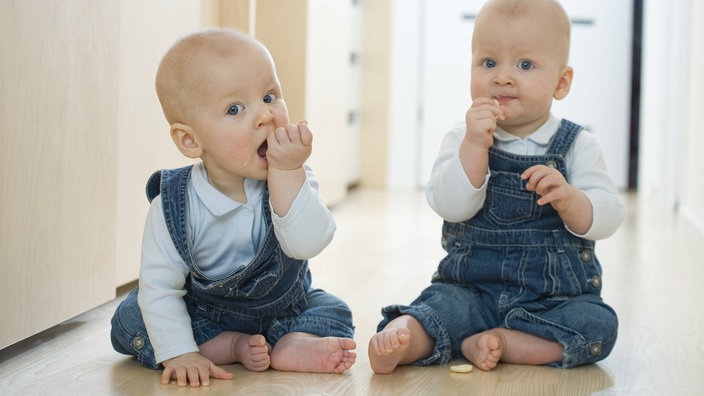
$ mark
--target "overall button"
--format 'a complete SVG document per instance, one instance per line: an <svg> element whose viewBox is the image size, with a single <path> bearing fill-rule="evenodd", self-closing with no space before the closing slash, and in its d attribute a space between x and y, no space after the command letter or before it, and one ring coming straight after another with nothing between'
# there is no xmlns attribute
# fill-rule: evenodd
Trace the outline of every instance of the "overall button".
<svg viewBox="0 0 704 396"><path fill-rule="evenodd" d="M138 351L145 347L145 341L143 336L139 335L138 335L133 338L133 339L131 343L133 348Z"/></svg>
<svg viewBox="0 0 704 396"><path fill-rule="evenodd" d="M549 161L546 161L545 165L551 168L556 169L557 167L557 165L556 161L552 160L547 160Z"/></svg>
<svg viewBox="0 0 704 396"><path fill-rule="evenodd" d="M600 288L602 284L601 277L597 275L594 276L588 280L589 283L596 288Z"/></svg>
<svg viewBox="0 0 704 396"><path fill-rule="evenodd" d="M602 347L601 342L594 342L590 347L590 354L593 356L597 356L601 354Z"/></svg>
<svg viewBox="0 0 704 396"><path fill-rule="evenodd" d="M591 250L587 249L580 251L580 257L582 261L587 262L591 260L592 258L592 254Z"/></svg>

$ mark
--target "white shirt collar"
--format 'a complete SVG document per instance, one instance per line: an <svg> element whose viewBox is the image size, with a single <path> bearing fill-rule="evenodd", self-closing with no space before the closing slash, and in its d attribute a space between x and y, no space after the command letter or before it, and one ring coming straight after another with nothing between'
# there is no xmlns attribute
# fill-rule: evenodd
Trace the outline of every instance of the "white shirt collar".
<svg viewBox="0 0 704 396"><path fill-rule="evenodd" d="M264 181L251 179L244 179L244 185L245 193L247 197L247 203L245 204L235 201L218 190L208 182L206 169L203 163L199 162L193 166L191 177L191 183L196 193L205 207L215 216L221 216L238 209L242 207L250 207L261 204L261 197L264 190Z"/></svg>
<svg viewBox="0 0 704 396"><path fill-rule="evenodd" d="M536 130L525 138L540 146L547 146L555 132L559 127L560 121L562 120L550 114L548 120ZM497 127L494 133L494 138L503 142L509 142L523 139L514 135L499 127Z"/></svg>

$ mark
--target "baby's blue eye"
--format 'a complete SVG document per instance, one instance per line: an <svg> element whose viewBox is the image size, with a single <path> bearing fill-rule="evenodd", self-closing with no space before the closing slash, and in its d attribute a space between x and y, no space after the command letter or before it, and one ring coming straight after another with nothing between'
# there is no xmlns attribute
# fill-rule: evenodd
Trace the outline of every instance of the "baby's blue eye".
<svg viewBox="0 0 704 396"><path fill-rule="evenodd" d="M487 68L492 68L496 67L496 61L495 61L491 59L487 59L483 61L483 66Z"/></svg>
<svg viewBox="0 0 704 396"><path fill-rule="evenodd" d="M525 61L521 61L518 66L521 70L529 70L533 68L533 66L532 62L523 60Z"/></svg>
<svg viewBox="0 0 704 396"><path fill-rule="evenodd" d="M276 98L276 96L272 93L265 95L263 99L264 103L273 103Z"/></svg>
<svg viewBox="0 0 704 396"><path fill-rule="evenodd" d="M237 105L232 105L228 108L227 113L229 115L237 115L244 111L244 106L243 106L239 104L235 104Z"/></svg>

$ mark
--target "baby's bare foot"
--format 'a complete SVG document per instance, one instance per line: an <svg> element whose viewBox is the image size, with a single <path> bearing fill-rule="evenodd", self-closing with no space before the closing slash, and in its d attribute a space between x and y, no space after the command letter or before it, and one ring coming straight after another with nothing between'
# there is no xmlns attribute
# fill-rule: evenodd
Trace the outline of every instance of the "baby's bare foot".
<svg viewBox="0 0 704 396"><path fill-rule="evenodd" d="M372 336L369 343L368 352L371 367L374 372L380 374L388 374L394 371L396 367L400 364L410 344L410 330L406 328L387 328Z"/></svg>
<svg viewBox="0 0 704 396"><path fill-rule="evenodd" d="M354 340L348 338L328 337L320 337L306 333L290 333L278 340L271 353L271 368L282 371L328 373L342 373L350 368L356 362L356 353L350 350L357 348Z"/></svg>
<svg viewBox="0 0 704 396"><path fill-rule="evenodd" d="M501 336L500 332L493 330L489 330L484 332L473 335L462 341L461 350L464 356L472 363L481 370L488 371L494 369L500 360L504 352L505 344L504 340Z"/></svg>
<svg viewBox="0 0 704 396"><path fill-rule="evenodd" d="M256 334L252 335L241 333L236 333L233 337L231 345L231 352L236 362L241 362L249 371L264 371L268 369L270 365L270 358L269 353L270 349L263 335Z"/></svg>

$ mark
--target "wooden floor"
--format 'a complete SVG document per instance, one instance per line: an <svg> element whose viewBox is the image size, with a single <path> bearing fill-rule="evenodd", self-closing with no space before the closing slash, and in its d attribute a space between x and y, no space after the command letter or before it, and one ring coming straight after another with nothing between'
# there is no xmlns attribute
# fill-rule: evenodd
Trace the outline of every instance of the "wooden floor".
<svg viewBox="0 0 704 396"><path fill-rule="evenodd" d="M702 287L704 283L704 238L697 237L672 215L629 196L629 215L624 225L615 236L597 244L597 253L604 268L604 297L618 312L620 320L619 340L611 356L598 364L569 370L503 365L491 372L452 374L447 366L400 368L392 375L373 375L367 359L367 343L380 318L379 307L392 303L408 303L428 282L442 254L439 243L441 221L428 207L421 192L388 192L372 190L355 190L347 201L332 208L339 227L334 241L325 252L311 261L314 283L347 300L355 315L358 362L350 371L341 375L300 374L269 371L262 373L247 372L239 364L225 367L236 374L233 381L214 381L209 388L195 389L159 385L160 372L142 368L133 359L113 352L109 342L109 319L116 305L116 300L20 343L0 351L0 395L159 395L163 394L332 395L455 394L500 395L704 395L704 313Z"/></svg>

